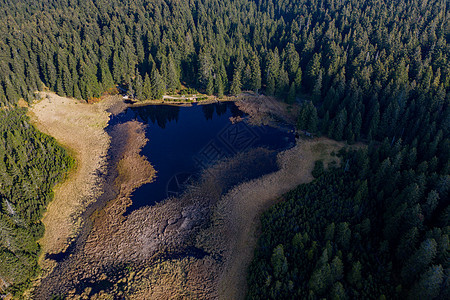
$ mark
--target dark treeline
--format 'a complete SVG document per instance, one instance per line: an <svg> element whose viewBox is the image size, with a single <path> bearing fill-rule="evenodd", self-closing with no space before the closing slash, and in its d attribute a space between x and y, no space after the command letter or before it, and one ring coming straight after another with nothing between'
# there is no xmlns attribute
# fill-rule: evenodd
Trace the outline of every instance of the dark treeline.
<svg viewBox="0 0 450 300"><path fill-rule="evenodd" d="M323 173L318 166L316 174L324 173L313 184L300 187L287 196L288 201L276 207L285 214L272 210L263 217L264 231L250 275L249 298L320 297L330 295L345 295L350 298L361 297L420 295L419 290L431 297L448 295L448 216L450 100L449 94L450 80L450 30L448 1L444 0L288 0L284 1L214 0L168 1L156 0L39 0L0 0L0 103L8 106L21 97L29 101L34 98L34 91L45 86L61 95L87 99L98 96L119 84L126 87L138 99L156 98L179 89L182 84L212 94L239 94L241 90L254 90L278 97L289 103L303 99L298 123L299 129L325 134L336 140L372 142L369 150L347 155L350 167L346 173L339 167Z"/></svg>
<svg viewBox="0 0 450 300"><path fill-rule="evenodd" d="M284 196L285 200L271 208L262 217L262 232L254 258L249 270L248 280L249 286L247 299L450 299L449 268L449 212L450 182L448 173L436 158L429 160L420 159L416 149L399 141L392 146L387 139L380 146L372 142L368 149L347 153L342 158L342 167L331 166L326 172L318 161L313 173L318 178L310 184L303 185ZM445 150L449 154L448 144Z"/></svg>
<svg viewBox="0 0 450 300"><path fill-rule="evenodd" d="M5 104L22 97L31 99L35 90L45 85L59 94L86 99L95 97L118 84L124 84L138 99L161 98L164 93L178 90L182 82L211 94L237 94L242 90L259 90L292 103L300 93L311 94L312 103L304 108L303 115L316 114L323 122L315 122L316 118L302 118L299 127L312 131L319 130L335 139L353 141L366 137L382 140L385 136L401 138L409 143L416 138L420 141L438 136L439 128L448 126L450 73L448 38L450 33L449 13L444 0L418 1L395 0L361 1L321 1L305 0L273 1L158 1L132 0L90 1L86 0L48 1L22 1L3 2L0 14L0 101Z"/></svg>
<svg viewBox="0 0 450 300"><path fill-rule="evenodd" d="M28 123L28 119L22 110L0 111L0 277L3 285L9 286L13 284L11 291L19 291L28 286L30 277L36 276L38 271L37 258L40 249L36 241L44 234L44 227L40 220L47 204L52 198L52 188L63 176L73 163L63 148L58 145L53 139L41 133Z"/></svg>
<svg viewBox="0 0 450 300"><path fill-rule="evenodd" d="M305 71L300 88L311 96L311 101L303 101L297 125L300 129L321 133L338 140L356 141L365 140L370 143L368 149L342 154L342 166L332 166L326 172L322 163L317 161L313 174L318 178L311 184L302 185L285 196L285 201L271 208L262 218L262 232L248 276L248 299L449 299L450 295L449 232L450 148L449 131L450 127L448 42L450 38L448 2L390 1L346 1L343 7L329 2L311 8L308 22L316 34L310 40L311 45L310 60L299 66ZM326 11L331 17L326 21L318 11ZM300 50L301 61L309 53ZM350 24L349 28L341 21L344 17ZM309 36L303 34L302 45Z"/></svg>

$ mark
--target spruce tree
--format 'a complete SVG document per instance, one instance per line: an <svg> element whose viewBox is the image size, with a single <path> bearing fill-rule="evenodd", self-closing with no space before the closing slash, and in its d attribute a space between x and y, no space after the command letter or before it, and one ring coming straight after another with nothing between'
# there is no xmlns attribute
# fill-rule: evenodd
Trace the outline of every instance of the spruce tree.
<svg viewBox="0 0 450 300"><path fill-rule="evenodd" d="M288 265L287 260L284 254L284 249L283 245L279 244L273 251L273 253L271 257L271 263L274 270L274 273L277 278L282 278L282 277L288 270Z"/></svg>
<svg viewBox="0 0 450 300"><path fill-rule="evenodd" d="M404 279L406 283L411 283L415 277L422 273L429 265L435 257L436 253L436 248L437 244L434 239L425 239L421 244L419 248L406 262L403 267L401 273L402 278Z"/></svg>
<svg viewBox="0 0 450 300"><path fill-rule="evenodd" d="M241 92L241 78L240 73L238 69L235 69L234 75L233 76L233 80L230 89L230 93L235 96L240 94Z"/></svg>
<svg viewBox="0 0 450 300"><path fill-rule="evenodd" d="M206 88L206 94L208 95L212 95L214 91L214 79L212 75L208 78L208 80Z"/></svg>
<svg viewBox="0 0 450 300"><path fill-rule="evenodd" d="M288 73L285 69L284 63L283 63L278 73L279 74L276 83L276 92L277 96L281 99L285 99L289 90L289 78Z"/></svg>
<svg viewBox="0 0 450 300"><path fill-rule="evenodd" d="M100 78L99 78L101 82L102 86L102 89L106 91L107 90L113 87L114 87L114 82L108 65L106 61L102 59L99 64Z"/></svg>
<svg viewBox="0 0 450 300"><path fill-rule="evenodd" d="M296 96L296 89L295 82L292 82L287 96L286 101L289 104L293 104L295 102Z"/></svg>
<svg viewBox="0 0 450 300"><path fill-rule="evenodd" d="M434 265L429 267L427 271L421 275L419 280L413 286L409 293L408 298L413 300L416 299L418 300L423 299L436 299L439 295L443 281L445 276L444 271L441 265Z"/></svg>
<svg viewBox="0 0 450 300"><path fill-rule="evenodd" d="M144 79L142 94L143 95L143 99L151 99L153 95L152 92L152 84L149 76L148 73L146 73Z"/></svg>
<svg viewBox="0 0 450 300"><path fill-rule="evenodd" d="M251 74L250 87L253 91L258 92L261 87L261 71L260 66L259 59L256 53L254 53L251 59Z"/></svg>
<svg viewBox="0 0 450 300"><path fill-rule="evenodd" d="M143 86L143 82L142 77L137 69L136 68L136 73L135 77L133 81L134 91L135 89L135 95L136 99L141 100L145 99L144 98Z"/></svg>
<svg viewBox="0 0 450 300"><path fill-rule="evenodd" d="M267 85L266 89L266 93L269 95L274 95L277 89L276 88L276 83L279 77L280 65L280 60L278 52L278 50L276 47L275 51L270 51L267 58L266 65L266 85Z"/></svg>
<svg viewBox="0 0 450 300"><path fill-rule="evenodd" d="M123 79L123 62L119 54L119 50L115 50L113 55L112 62L112 67L113 73L112 75L114 79L114 82L118 83L122 83Z"/></svg>
<svg viewBox="0 0 450 300"><path fill-rule="evenodd" d="M173 92L180 88L180 81L178 67L172 53L169 53L168 59L167 62L168 63L167 68L167 76L166 80L168 91Z"/></svg>
<svg viewBox="0 0 450 300"><path fill-rule="evenodd" d="M222 98L224 95L224 88L222 76L219 74L217 74L215 82L215 90L217 94L218 98Z"/></svg>
<svg viewBox="0 0 450 300"><path fill-rule="evenodd" d="M152 85L151 86L152 95L152 99L162 99L164 94L165 94L165 84L162 77L157 69L155 68L152 72L152 76L151 81Z"/></svg>

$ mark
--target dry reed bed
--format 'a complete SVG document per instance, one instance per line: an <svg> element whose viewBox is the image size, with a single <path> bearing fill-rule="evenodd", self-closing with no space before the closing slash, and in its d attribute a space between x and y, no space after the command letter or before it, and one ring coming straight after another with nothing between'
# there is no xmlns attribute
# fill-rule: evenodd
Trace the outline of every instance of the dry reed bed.
<svg viewBox="0 0 450 300"><path fill-rule="evenodd" d="M251 260L259 228L259 218L262 212L278 201L282 195L298 185L312 180L311 172L315 160L322 159L328 162L336 158L329 155L345 145L324 138L320 139L300 141L295 147L279 154L277 159L279 170L250 181L238 184L228 191L231 182L250 170L257 161L268 160L268 153L260 150L252 153L241 154L211 168L191 190L179 198L172 198L150 207L144 207L124 217L123 213L131 203L130 195L139 186L151 180L155 174L149 162L138 153L147 142L142 124L134 121L116 125L111 132L114 143L111 160L115 168L114 179L109 188L118 190L117 197L92 216L93 224L82 248L71 256L58 271L51 274L44 285L38 288L37 298L47 299L53 292L66 294L71 298L107 299L113 297L126 297L132 299L238 299L245 295L247 267ZM111 105L115 102L88 105L51 94L35 106L32 111L39 129L57 138L61 143L74 151L79 165L75 172L56 191L55 206L45 215L49 233L43 241L47 248L59 249L64 248L65 243L57 244L57 236L70 236L74 212L78 211L102 192L95 189L101 179L93 174L95 170L103 170L109 141L104 132L108 116L107 111L122 111L123 105ZM286 110L286 106L268 97L252 96L238 101L238 106L250 115L250 122L254 124L269 124L274 120L273 115L292 123L294 119ZM183 254L188 247L197 247L207 254L200 257ZM108 282L111 286L105 290L95 292L88 286L94 286L99 281ZM55 223L48 218L62 209L63 214ZM69 198L68 204L62 203Z"/></svg>
<svg viewBox="0 0 450 300"><path fill-rule="evenodd" d="M44 236L39 242L42 246L41 265L45 270L50 271L53 264L51 260L44 260L45 254L59 253L67 247L70 241L76 234L81 225L80 215L88 205L94 201L102 192L100 188L102 181L100 174L106 171L106 157L110 141L108 135L104 129L107 125L109 118L109 114L106 110L114 100L99 104L91 105L72 99L61 97L53 93L47 93L41 92L42 100L34 104L29 111L32 123L41 131L53 137L61 144L68 149L76 161L76 168L71 171L67 179L54 189L55 195L53 200L48 206L43 218L43 222L46 228Z"/></svg>

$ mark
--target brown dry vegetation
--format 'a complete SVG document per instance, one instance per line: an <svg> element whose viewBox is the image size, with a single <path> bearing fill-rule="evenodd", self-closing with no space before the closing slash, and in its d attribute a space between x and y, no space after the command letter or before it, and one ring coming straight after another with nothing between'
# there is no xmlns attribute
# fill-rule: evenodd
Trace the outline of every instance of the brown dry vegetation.
<svg viewBox="0 0 450 300"><path fill-rule="evenodd" d="M219 239L222 243L226 243L226 237L214 232L210 235L204 233L210 230L210 217L214 213L212 210L221 197L222 193L236 183L240 182L259 164L261 170L265 170L275 162L270 159L272 152L265 149L255 149L221 162L205 171L200 181L178 199L173 198L153 207L144 208L134 213L138 215L151 214L150 220L155 220L158 216L159 227L164 236L165 243L159 242L159 251L182 254L176 259L171 257L146 260L146 267L138 271L134 281L128 284L129 289L126 295L133 299L218 299L217 283L223 269L222 254L212 240ZM197 256L188 251L188 247L195 247L203 251L203 255ZM164 208L155 216L156 207ZM168 244L173 239L174 243Z"/></svg>
<svg viewBox="0 0 450 300"><path fill-rule="evenodd" d="M225 189L248 174L250 168L263 158L271 156L271 152L263 149L255 149L213 167L206 172L202 179L180 198L172 198L150 207L144 207L126 216L122 215L130 201L128 197L121 193L103 209L93 215L93 225L83 246L59 266L36 290L36 299L47 299L54 293L68 294L69 298L86 297L94 299L123 296L138 299L165 299L176 298L213 299L217 298L216 282L220 275L221 265L215 258L207 254L198 257L188 253L189 249L196 246L195 236L199 230L208 224L210 211ZM132 174L117 177L120 181L136 174L141 174L128 184L133 184L146 177L144 173L127 168ZM88 286L95 286L98 281L108 282L112 286L104 291L93 291ZM133 156L131 152L119 150L122 158ZM127 122L127 128L132 124L140 124L136 122ZM132 141L136 139L132 130ZM120 143L114 148L121 149ZM120 132L130 132L129 128ZM116 184L123 184L116 179ZM131 271L123 266L130 266ZM115 132L121 137L123 133Z"/></svg>
<svg viewBox="0 0 450 300"><path fill-rule="evenodd" d="M178 198L172 198L150 207L144 207L124 216L127 207L131 204L130 195L139 186L152 180L155 174L149 162L138 153L147 141L141 124L134 121L114 126L110 134L113 142L110 162L115 168L102 186L113 191L111 201L90 216L91 223L75 252L57 267L35 290L35 299L47 299L53 294L65 294L71 299L103 299L120 298L143 299L240 299L245 295L247 267L252 258L259 228L259 218L262 212L280 199L282 195L298 185L312 180L311 172L316 159L323 159L325 164L338 159L329 154L336 151L345 145L324 138L312 140L302 140L293 148L278 154L277 162L279 170L250 181L239 184L228 190L233 185L243 180L249 172L262 162L270 164L270 151L257 149L222 162L206 171L200 181ZM90 124L87 120L104 115L107 107L111 111L122 111L123 105L107 105L102 102L93 105L75 104L66 99L51 95L52 103L43 100L33 109L33 113L46 121L47 126L61 128L55 132L45 131L46 127L39 127L73 150L77 147L64 142L66 135L78 128L72 124ZM292 113L286 112L286 106L270 98L252 96L238 102L239 107L249 114L253 124L268 124L274 120L272 112L276 111L276 117L293 123ZM81 166L90 157L74 152L80 164L64 185L69 184L67 188L58 188L56 194L73 197L70 182L75 180ZM56 107L52 108L60 118L53 121L52 114L44 113L56 101ZM73 112L82 120L71 121L73 106L82 106L81 110ZM59 224L48 223L53 234L58 234ZM104 290L92 290L100 282L107 283ZM71 184L83 184L84 188L89 187L89 182L76 181ZM189 252L192 248L203 252L200 256ZM105 144L97 144L92 141L92 147L103 147ZM93 115L83 122L83 114ZM88 137L78 136L80 140L90 141ZM94 126L88 126L103 130L104 125ZM103 164L97 165L97 169L105 168ZM100 194L96 194L91 192L91 198Z"/></svg>
<svg viewBox="0 0 450 300"><path fill-rule="evenodd" d="M339 150L345 144L323 139L300 141L298 145L278 155L279 170L256 179L237 185L223 196L221 188L226 179L224 175L232 173L242 167L242 161L248 158L253 166L258 159L248 154L233 158L210 169L199 185L180 199L170 199L153 207L146 207L132 213L120 228L122 243L137 245L123 250L127 252L128 262L140 262L133 265L133 271L121 277L117 282L122 282L126 287L120 291L118 283L109 293L110 296L119 294L134 299L239 299L245 296L247 267L251 260L256 243L260 216L265 209L280 200L280 196L298 185L312 180L311 172L316 159L323 159L326 164L332 161L338 162L337 157L331 156L331 152ZM187 245L193 245L203 250L208 254L202 257L184 256L178 258L162 257L155 254L168 251L183 252ZM196 216L190 231L181 227L186 221L187 211ZM108 293L103 292L89 297L106 297ZM124 235L130 231L131 241ZM124 262L123 257L117 260Z"/></svg>
<svg viewBox="0 0 450 300"><path fill-rule="evenodd" d="M272 97L263 95L259 95L252 92L245 92L236 97L236 104L240 110L248 114L249 116L249 123L256 126L265 125L274 125L276 120L277 119L281 119L291 124L295 124L297 115L295 105L291 106Z"/></svg>
<svg viewBox="0 0 450 300"><path fill-rule="evenodd" d="M61 97L53 93L47 93L41 92L42 100L34 104L29 112L33 124L41 131L56 138L57 141L69 150L76 160L76 168L71 171L66 181L54 188L55 195L53 201L48 205L43 221L46 229L44 236L40 241L44 253L58 253L66 248L70 239L75 235L80 225L80 215L85 208L98 197L101 192L99 188L102 179L98 174L105 171L107 153L109 145L109 137L104 130L109 119L109 113L105 111L116 101L112 99L93 105L89 105L77 100ZM41 255L41 264L45 268L49 262L44 260Z"/></svg>
<svg viewBox="0 0 450 300"><path fill-rule="evenodd" d="M198 105L204 105L216 103L229 102L235 102L238 98L234 96L230 97L226 96L222 98L218 98L214 96L206 96L205 95L206 99L198 101L192 101L192 100L174 97L169 96L163 99L139 100L133 100L128 104L124 104L130 107L138 107L152 105L167 105L172 106L191 107L194 103Z"/></svg>
<svg viewBox="0 0 450 300"><path fill-rule="evenodd" d="M258 237L259 219L262 212L278 201L283 194L293 189L300 184L309 182L313 180L311 173L316 160L323 159L326 164L334 160L337 162L337 158L330 156L331 152L339 150L345 145L325 138L300 141L295 147L279 154L280 170L252 181L241 184L225 195L217 208L221 216L217 223L216 234L220 232L227 238L223 248L225 260L223 273L219 282L219 299L242 299L246 292L246 280L247 268L252 258Z"/></svg>
<svg viewBox="0 0 450 300"><path fill-rule="evenodd" d="M125 219L123 215L127 207L131 204L130 195L137 187L152 180L155 175L155 171L146 158L139 154L141 149L147 142L143 128L143 124L135 121L123 123L112 128L111 133L114 143L114 150L110 154L110 162L116 166L114 176L104 177L109 179L102 185L105 189L117 191L109 194L117 195L113 200L108 202L105 207L96 211L90 217L92 221L88 231L84 232L87 236L80 244L82 249L76 252L67 260L62 263L35 288L35 299L49 299L53 293L67 293L65 289L60 289L61 285L68 282L79 282L85 279L94 278L101 273L103 266L108 266L113 261L121 257L121 247L127 247L127 243L120 240L115 239L116 235Z"/></svg>

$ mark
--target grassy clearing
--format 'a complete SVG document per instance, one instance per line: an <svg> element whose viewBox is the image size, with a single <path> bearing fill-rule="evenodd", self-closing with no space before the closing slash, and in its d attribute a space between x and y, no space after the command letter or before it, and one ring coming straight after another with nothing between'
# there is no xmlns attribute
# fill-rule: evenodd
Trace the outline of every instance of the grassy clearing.
<svg viewBox="0 0 450 300"><path fill-rule="evenodd" d="M44 258L46 253L59 253L67 247L70 240L76 233L81 223L80 216L82 211L101 193L99 187L102 180L98 174L106 170L106 157L109 145L109 137L104 129L107 125L109 118L109 114L106 110L117 100L113 97L102 102L91 105L76 100L58 96L53 93L41 92L42 100L33 104L29 111L29 115L34 125L41 131L55 138L59 143L65 147L76 161L76 166L69 174L66 180L54 189L55 195L54 199L48 206L43 218L43 222L46 228L44 236L39 242L43 248L40 263L45 272L49 272L53 266L53 262Z"/></svg>

